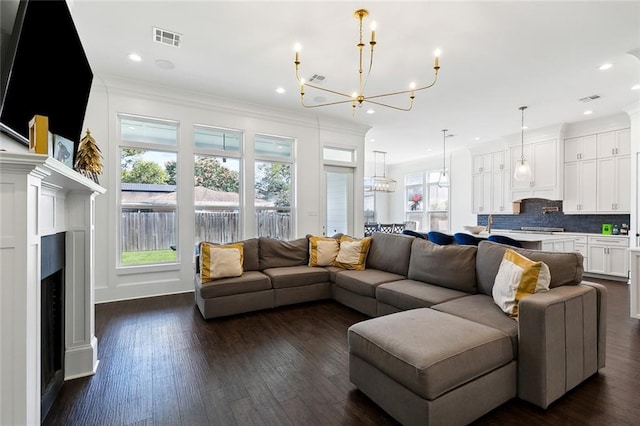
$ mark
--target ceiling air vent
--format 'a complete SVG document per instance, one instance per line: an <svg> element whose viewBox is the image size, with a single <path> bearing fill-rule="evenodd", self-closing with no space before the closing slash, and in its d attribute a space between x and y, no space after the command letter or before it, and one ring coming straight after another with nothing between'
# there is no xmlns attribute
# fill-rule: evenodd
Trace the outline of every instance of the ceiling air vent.
<svg viewBox="0 0 640 426"><path fill-rule="evenodd" d="M308 82L313 83L323 83L326 77L321 75L315 74L308 80Z"/></svg>
<svg viewBox="0 0 640 426"><path fill-rule="evenodd" d="M166 30L161 29L154 26L153 31L153 40L158 43L166 45L175 47L179 47L181 40L181 34Z"/></svg>
<svg viewBox="0 0 640 426"><path fill-rule="evenodd" d="M579 101L586 103L590 102L594 100L596 100L600 98L600 95L595 94L597 95L592 95L579 99Z"/></svg>

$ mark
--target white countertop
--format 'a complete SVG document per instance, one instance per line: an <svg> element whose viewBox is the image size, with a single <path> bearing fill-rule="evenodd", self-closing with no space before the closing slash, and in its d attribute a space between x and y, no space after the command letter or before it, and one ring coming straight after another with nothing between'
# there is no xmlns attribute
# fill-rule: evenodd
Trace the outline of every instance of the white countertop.
<svg viewBox="0 0 640 426"><path fill-rule="evenodd" d="M562 232L551 234L540 233L530 232L532 233L524 232L509 232L509 230L501 230L497 229L489 233L483 232L477 235L479 238L486 238L492 234L499 235L504 235L518 241L525 242L557 241L571 239L575 238L575 235L567 235L567 233Z"/></svg>

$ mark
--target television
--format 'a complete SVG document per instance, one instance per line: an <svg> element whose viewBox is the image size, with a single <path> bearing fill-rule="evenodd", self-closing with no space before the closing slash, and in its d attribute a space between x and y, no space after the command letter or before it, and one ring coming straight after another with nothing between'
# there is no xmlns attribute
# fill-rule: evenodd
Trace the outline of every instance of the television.
<svg viewBox="0 0 640 426"><path fill-rule="evenodd" d="M0 131L28 146L28 124L34 115L48 116L49 131L72 141L77 145L80 141L93 74L67 4L65 0L0 0L2 32L0 40L0 94Z"/></svg>

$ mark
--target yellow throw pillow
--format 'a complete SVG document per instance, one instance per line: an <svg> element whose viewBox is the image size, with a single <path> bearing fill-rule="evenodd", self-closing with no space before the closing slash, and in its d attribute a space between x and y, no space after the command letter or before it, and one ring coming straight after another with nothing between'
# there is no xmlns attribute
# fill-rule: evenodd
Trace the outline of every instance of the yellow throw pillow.
<svg viewBox="0 0 640 426"><path fill-rule="evenodd" d="M505 313L509 314L512 318L517 319L518 315L518 305L519 301L528 296L535 293L548 291L551 279L549 268L544 262L538 261L533 261L510 249L507 249L500 264L495 280L492 292L493 298L495 302Z"/></svg>
<svg viewBox="0 0 640 426"><path fill-rule="evenodd" d="M340 246L339 241L334 238L311 236L313 237L309 237L309 266L328 266L332 264L336 258Z"/></svg>
<svg viewBox="0 0 640 426"><path fill-rule="evenodd" d="M335 260L332 265L345 269L358 270L364 270L367 255L372 241L371 237L366 237L362 239L355 239L348 236L342 236L340 240L340 247Z"/></svg>
<svg viewBox="0 0 640 426"><path fill-rule="evenodd" d="M243 275L243 243L237 243L224 245L220 245L202 242L200 249L200 265L201 283L203 283L222 278L237 277Z"/></svg>

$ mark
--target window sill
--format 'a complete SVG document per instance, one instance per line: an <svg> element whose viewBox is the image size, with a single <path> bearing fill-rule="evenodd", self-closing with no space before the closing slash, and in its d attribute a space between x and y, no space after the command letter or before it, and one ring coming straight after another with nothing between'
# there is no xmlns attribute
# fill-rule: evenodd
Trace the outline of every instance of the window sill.
<svg viewBox="0 0 640 426"><path fill-rule="evenodd" d="M142 265L120 266L116 267L116 272L117 276L130 275L151 273L162 272L167 272L176 271L180 270L180 263L165 263L161 264L146 264Z"/></svg>

